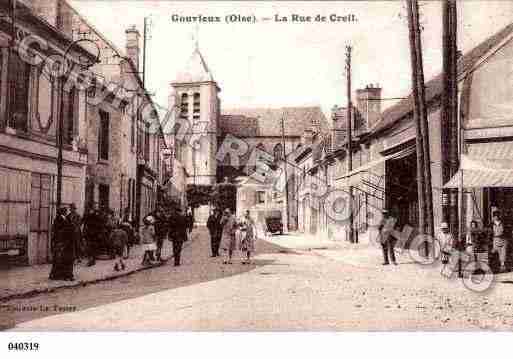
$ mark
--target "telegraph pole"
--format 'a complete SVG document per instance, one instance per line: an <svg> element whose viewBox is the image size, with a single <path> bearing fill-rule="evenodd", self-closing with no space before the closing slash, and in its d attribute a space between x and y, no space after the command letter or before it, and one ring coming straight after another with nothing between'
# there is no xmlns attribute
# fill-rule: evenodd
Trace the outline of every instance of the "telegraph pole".
<svg viewBox="0 0 513 359"><path fill-rule="evenodd" d="M421 40L419 15L418 0L411 1L412 5L413 20L415 32L415 41L418 82L417 80L419 112L421 123L421 131L423 139L424 167L425 195L426 219L426 231L424 232L432 237L434 236L433 201L432 196L431 173L430 148L429 133L429 126L427 116L427 110L425 92L425 86L423 68L422 44ZM428 248L428 244L426 241L426 252Z"/></svg>
<svg viewBox="0 0 513 359"><path fill-rule="evenodd" d="M289 220L290 219L289 212L289 198L288 183L287 164L286 153L286 149L284 122L284 117L282 117L281 120L281 133L282 137L283 155L284 170L285 180L285 193L286 211L287 227L287 231L291 230L290 229Z"/></svg>
<svg viewBox="0 0 513 359"><path fill-rule="evenodd" d="M444 0L442 4L443 18L443 82L441 127L442 131L443 150L442 155L442 173L443 183L445 183L456 174L459 166L459 145L458 114L457 110L458 106L457 98L458 94L457 83L457 24L456 1L452 0ZM443 208L443 214L444 218L449 224L451 232L457 238L459 238L458 201L458 191L454 189L449 189L443 192L445 201Z"/></svg>
<svg viewBox="0 0 513 359"><path fill-rule="evenodd" d="M414 20L412 5L412 0L407 0L408 22L409 32L410 54L412 77L413 109L413 113L415 122L416 136L417 171L417 184L418 196L419 218L418 229L420 233L425 233L426 222L425 191L424 168L424 148L422 132L421 117L419 110L419 103L418 78L417 67L416 34L415 26L418 26Z"/></svg>
<svg viewBox="0 0 513 359"><path fill-rule="evenodd" d="M149 17L144 17L143 37L143 55L142 74L142 79L143 89L145 89L145 85L146 63L146 45L147 41L148 21Z"/></svg>
<svg viewBox="0 0 513 359"><path fill-rule="evenodd" d="M352 113L351 90L351 56L352 48L349 44L346 48L346 69L347 91L347 129L348 137L347 135L348 145L348 173L352 172ZM351 243L357 243L357 238L355 238L354 230L353 201L354 197L352 184L349 188L349 239Z"/></svg>

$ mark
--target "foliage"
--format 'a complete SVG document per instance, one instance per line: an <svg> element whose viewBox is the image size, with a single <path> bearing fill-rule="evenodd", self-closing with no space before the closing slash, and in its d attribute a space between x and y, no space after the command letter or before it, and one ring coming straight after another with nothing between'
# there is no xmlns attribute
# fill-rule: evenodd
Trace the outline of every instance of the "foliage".
<svg viewBox="0 0 513 359"><path fill-rule="evenodd" d="M202 205L207 205L211 202L212 190L213 190L212 186L206 185L187 185L187 201L189 206L193 208L197 208Z"/></svg>

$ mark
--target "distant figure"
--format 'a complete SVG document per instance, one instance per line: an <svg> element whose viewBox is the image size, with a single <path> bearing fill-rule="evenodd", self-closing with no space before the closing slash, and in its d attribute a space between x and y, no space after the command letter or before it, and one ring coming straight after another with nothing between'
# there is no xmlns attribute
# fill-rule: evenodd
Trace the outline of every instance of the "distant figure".
<svg viewBox="0 0 513 359"><path fill-rule="evenodd" d="M389 213L385 208L382 212L383 216L382 221L378 228L379 230L380 242L382 247L384 262L381 264L385 265L389 265L389 255L390 259L394 265L397 265L394 248L396 240L391 234L389 229L387 227L386 223L389 218Z"/></svg>
<svg viewBox="0 0 513 359"><path fill-rule="evenodd" d="M194 227L194 219L191 208L189 208L185 217L186 219L187 235L186 240L190 239L193 227Z"/></svg>
<svg viewBox="0 0 513 359"><path fill-rule="evenodd" d="M440 246L441 250L442 264L448 264L449 260L454 243L454 236L450 233L448 223L446 222L442 222L440 227L440 231L437 236Z"/></svg>
<svg viewBox="0 0 513 359"><path fill-rule="evenodd" d="M207 226L210 236L211 241L211 245L212 257L219 257L219 249L221 240L222 232L222 227L220 222L221 220L221 211L216 207L213 212L209 217L207 221Z"/></svg>
<svg viewBox="0 0 513 359"><path fill-rule="evenodd" d="M244 231L243 232L244 236L240 244L240 249L243 253L242 264L251 264L251 254L255 249L254 244L256 236L256 230L255 223L253 219L250 214L250 210L247 210L244 218L243 227Z"/></svg>
<svg viewBox="0 0 513 359"><path fill-rule="evenodd" d="M83 221L84 223L84 233L86 241L87 255L89 259L87 265L91 266L95 265L99 250L101 237L102 237L103 225L103 221L99 210L97 204L93 204L92 208L88 212L84 217Z"/></svg>
<svg viewBox="0 0 513 359"><path fill-rule="evenodd" d="M75 249L73 236L74 232L74 228L72 222L67 217L67 210L64 206L57 210L57 214L54 220L52 228L52 249L53 255L52 268L49 277L50 280L59 280L72 281L74 280L73 269L75 257Z"/></svg>
<svg viewBox="0 0 513 359"><path fill-rule="evenodd" d="M75 258L79 260L86 257L86 248L84 242L81 228L82 224L82 219L77 212L77 207L73 202L70 206L70 211L68 215L68 218L73 226L73 239L75 247Z"/></svg>
<svg viewBox="0 0 513 359"><path fill-rule="evenodd" d="M156 261L162 261L161 255L162 257L162 249L164 244L164 240L167 235L168 229L167 221L161 208L157 208L154 215L155 220L154 227L155 225L156 245L157 249L156 250Z"/></svg>
<svg viewBox="0 0 513 359"><path fill-rule="evenodd" d="M169 238L173 244L173 248L174 266L180 266L181 262L181 254L183 242L186 240L187 234L187 221L185 217L182 213L182 209L176 208L170 217L169 224Z"/></svg>
<svg viewBox="0 0 513 359"><path fill-rule="evenodd" d="M156 249L155 240L155 229L153 224L154 220L152 216L148 216L143 219L143 225L140 230L140 234L141 238L142 246L144 253L142 261L142 265L146 266L151 264L152 262L153 253Z"/></svg>
<svg viewBox="0 0 513 359"><path fill-rule="evenodd" d="M128 244L128 236L125 230L119 227L111 231L110 237L110 241L112 248L112 253L116 261L115 260L114 271L125 270L125 265L123 261L123 257L124 257L127 250Z"/></svg>
<svg viewBox="0 0 513 359"><path fill-rule="evenodd" d="M493 252L498 253L500 264L500 271L506 271L506 265L505 267L507 245L506 240L504 236L504 226L502 221L500 212L495 211L492 216L493 224L492 222L493 238Z"/></svg>
<svg viewBox="0 0 513 359"><path fill-rule="evenodd" d="M483 230L479 228L477 221L472 220L466 236L467 246L472 248L473 258L476 264L475 271L482 270L482 262L486 262L488 255L487 256L488 248L488 244L487 237Z"/></svg>
<svg viewBox="0 0 513 359"><path fill-rule="evenodd" d="M231 213L230 209L226 208L223 216L220 222L223 227L222 240L223 244L228 251L228 259L223 262L225 264L232 264L232 259L233 253L236 248L236 241L235 234L237 227L235 216Z"/></svg>
<svg viewBox="0 0 513 359"><path fill-rule="evenodd" d="M122 229L127 233L127 243L126 252L124 255L124 259L125 259L129 258L131 246L135 245L135 233L133 227L133 226L130 220L129 214L130 213L126 212L121 222L120 227Z"/></svg>

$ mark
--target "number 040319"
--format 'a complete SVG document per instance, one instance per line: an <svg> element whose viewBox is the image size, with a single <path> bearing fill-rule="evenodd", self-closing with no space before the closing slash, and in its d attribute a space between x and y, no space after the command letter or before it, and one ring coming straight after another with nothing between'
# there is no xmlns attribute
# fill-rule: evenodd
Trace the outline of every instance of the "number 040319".
<svg viewBox="0 0 513 359"><path fill-rule="evenodd" d="M38 351L39 349L39 343L29 342L10 342L8 345L8 350L11 351Z"/></svg>

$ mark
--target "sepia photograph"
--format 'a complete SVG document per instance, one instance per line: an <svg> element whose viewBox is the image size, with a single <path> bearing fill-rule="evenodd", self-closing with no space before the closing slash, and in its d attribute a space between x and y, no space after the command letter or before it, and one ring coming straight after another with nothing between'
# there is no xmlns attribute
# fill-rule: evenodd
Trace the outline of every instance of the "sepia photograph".
<svg viewBox="0 0 513 359"><path fill-rule="evenodd" d="M513 1L233 1L0 0L0 334L92 332L348 332L512 332L513 323ZM40 350L37 336L28 341L9 341L4 348L8 354Z"/></svg>

